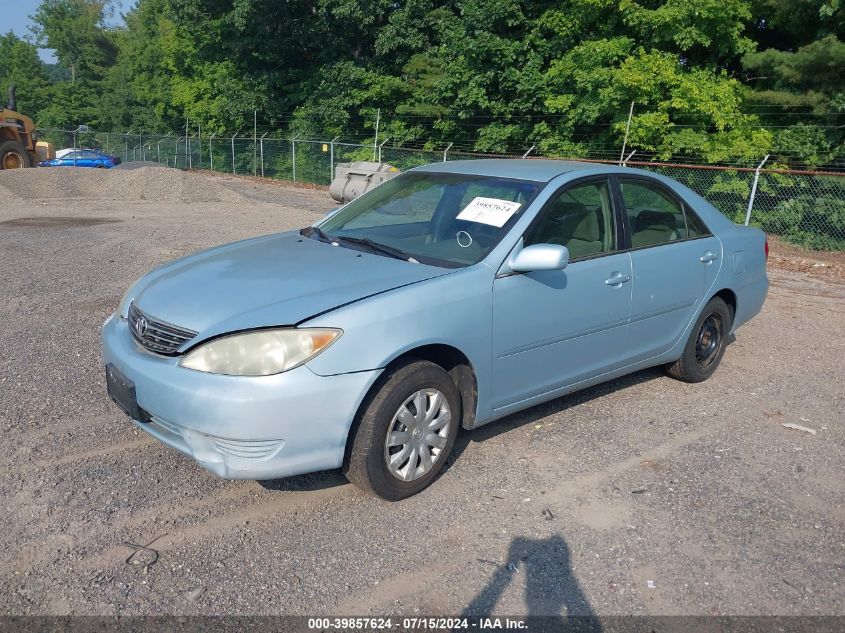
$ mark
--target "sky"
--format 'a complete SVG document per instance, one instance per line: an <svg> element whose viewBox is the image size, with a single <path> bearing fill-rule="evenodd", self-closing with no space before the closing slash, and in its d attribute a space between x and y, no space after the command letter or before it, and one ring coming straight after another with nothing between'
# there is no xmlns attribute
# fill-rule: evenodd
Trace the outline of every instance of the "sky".
<svg viewBox="0 0 845 633"><path fill-rule="evenodd" d="M31 24L29 17L37 10L40 0L0 0L0 33L6 33L10 30L20 37L30 36L29 28ZM120 22L120 11L125 11L133 4L135 0L114 0L115 11L116 15L114 22ZM48 49L41 49L40 54L42 59L49 64L56 61L52 51Z"/></svg>

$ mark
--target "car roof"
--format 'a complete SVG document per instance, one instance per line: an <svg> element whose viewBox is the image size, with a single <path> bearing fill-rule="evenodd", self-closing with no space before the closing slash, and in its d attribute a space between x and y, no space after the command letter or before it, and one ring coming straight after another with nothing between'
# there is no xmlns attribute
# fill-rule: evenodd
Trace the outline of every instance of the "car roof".
<svg viewBox="0 0 845 633"><path fill-rule="evenodd" d="M563 160L541 159L478 159L476 160L455 160L439 163L434 163L415 168L409 171L420 171L442 173L450 173L509 178L539 182L547 182L562 174L576 171L589 170L594 170L598 167L609 167L605 165L598 165L593 163Z"/></svg>

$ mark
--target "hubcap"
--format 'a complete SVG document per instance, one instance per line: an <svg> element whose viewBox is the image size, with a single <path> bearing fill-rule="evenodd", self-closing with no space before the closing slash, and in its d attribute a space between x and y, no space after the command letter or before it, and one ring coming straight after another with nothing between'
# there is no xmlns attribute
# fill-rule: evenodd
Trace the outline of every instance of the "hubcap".
<svg viewBox="0 0 845 633"><path fill-rule="evenodd" d="M704 369L708 368L716 358L722 342L722 321L718 314L711 314L703 322L698 334L696 341L695 352L696 362L699 368Z"/></svg>
<svg viewBox="0 0 845 633"><path fill-rule="evenodd" d="M451 414L447 398L437 389L430 388L420 390L408 397L395 413L389 426L385 440L384 456L388 469L393 476L403 481L413 481L427 474L441 457L447 442L451 420Z"/></svg>
<svg viewBox="0 0 845 633"><path fill-rule="evenodd" d="M23 167L23 160L21 156L15 152L12 151L7 153L3 158L3 169L15 169Z"/></svg>

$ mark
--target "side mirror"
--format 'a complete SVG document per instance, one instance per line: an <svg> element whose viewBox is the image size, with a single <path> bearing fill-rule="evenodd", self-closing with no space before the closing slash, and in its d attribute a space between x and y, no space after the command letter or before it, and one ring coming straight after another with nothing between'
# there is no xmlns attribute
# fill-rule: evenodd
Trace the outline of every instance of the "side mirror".
<svg viewBox="0 0 845 633"><path fill-rule="evenodd" d="M509 262L510 271L519 273L526 272L560 270L565 269L569 262L569 252L566 246L552 244L536 244L521 249Z"/></svg>

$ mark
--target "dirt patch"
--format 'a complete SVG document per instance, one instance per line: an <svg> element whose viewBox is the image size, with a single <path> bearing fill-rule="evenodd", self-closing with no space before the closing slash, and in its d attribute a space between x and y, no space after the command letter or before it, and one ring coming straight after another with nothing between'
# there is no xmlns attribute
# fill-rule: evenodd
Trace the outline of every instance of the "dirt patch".
<svg viewBox="0 0 845 633"><path fill-rule="evenodd" d="M774 236L768 236L770 248L769 265L775 268L806 274L811 276L838 283L845 283L845 252L833 251L814 251L806 250L783 241Z"/></svg>
<svg viewBox="0 0 845 633"><path fill-rule="evenodd" d="M16 218L10 220L0 221L0 230L18 228L70 228L92 226L110 223L118 223L122 220L100 217L89 217L81 216L73 217L49 216L39 217Z"/></svg>

